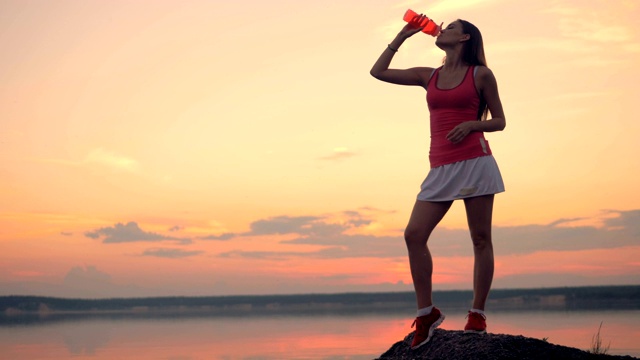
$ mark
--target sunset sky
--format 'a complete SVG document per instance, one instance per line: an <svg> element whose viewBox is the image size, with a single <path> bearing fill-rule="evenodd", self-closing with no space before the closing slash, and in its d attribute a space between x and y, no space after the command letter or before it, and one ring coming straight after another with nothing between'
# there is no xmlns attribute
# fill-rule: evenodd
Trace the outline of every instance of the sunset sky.
<svg viewBox="0 0 640 360"><path fill-rule="evenodd" d="M640 1L463 0L455 1L341 0L309 1L122 0L0 1L0 295L18 294L87 297L309 293L412 290L403 233L420 184L428 172L429 117L423 89L382 83L369 75L370 67L403 25L402 15L408 7L446 24L462 17L481 29L488 62L497 79L508 125L503 132L486 134L508 190L496 196L494 214L495 288L640 284L640 51ZM462 202L456 202L430 240L434 263L434 290L471 289L472 253ZM391 67L439 66L444 54L429 35L417 34L402 45Z"/></svg>

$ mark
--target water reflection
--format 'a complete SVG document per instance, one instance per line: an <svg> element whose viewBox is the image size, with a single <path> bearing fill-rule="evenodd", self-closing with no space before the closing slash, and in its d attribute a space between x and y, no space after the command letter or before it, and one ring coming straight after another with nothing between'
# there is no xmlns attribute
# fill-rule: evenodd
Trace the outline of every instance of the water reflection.
<svg viewBox="0 0 640 360"><path fill-rule="evenodd" d="M89 323L84 323L80 326L65 326L60 329L60 334L64 341L64 343L70 354L75 355L95 355L98 349L106 347L110 343L111 337L111 331L112 327L103 326L100 322L91 322Z"/></svg>
<svg viewBox="0 0 640 360"><path fill-rule="evenodd" d="M3 358L12 359L277 359L374 359L410 332L411 319L405 314L354 315L234 317L149 317L114 316L88 317L73 317L51 316L39 319L16 318L0 323L0 346ZM640 331L633 320L639 319L640 311L612 311L608 312L506 312L491 314L489 320L490 332L515 334L548 339L553 343L587 349L600 321L604 321L601 335L606 345L611 340L611 353L640 356L640 344L636 344ZM443 328L457 331L464 326L464 313L448 313Z"/></svg>

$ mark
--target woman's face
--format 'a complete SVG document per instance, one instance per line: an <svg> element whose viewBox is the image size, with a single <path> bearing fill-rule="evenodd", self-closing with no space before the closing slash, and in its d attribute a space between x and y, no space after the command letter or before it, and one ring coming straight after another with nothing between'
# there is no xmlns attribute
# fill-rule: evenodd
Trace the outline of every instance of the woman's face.
<svg viewBox="0 0 640 360"><path fill-rule="evenodd" d="M469 35L464 33L462 23L458 21L454 21L442 29L436 40L436 45L442 48L442 46L451 46L469 39Z"/></svg>

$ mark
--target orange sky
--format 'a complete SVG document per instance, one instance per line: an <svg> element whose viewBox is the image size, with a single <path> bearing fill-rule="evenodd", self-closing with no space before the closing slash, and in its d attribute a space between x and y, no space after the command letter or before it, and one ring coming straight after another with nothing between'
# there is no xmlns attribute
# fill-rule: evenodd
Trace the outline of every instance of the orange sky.
<svg viewBox="0 0 640 360"><path fill-rule="evenodd" d="M0 229L0 293L95 297L107 296L198 295L407 290L412 289L402 234L419 187L428 169L428 116L423 89L385 84L368 75L371 65L402 26L402 13L409 7L446 23L462 17L482 29L488 63L497 77L507 120L506 131L487 134L508 190L495 198L496 288L640 283L640 161L639 124L640 3L633 1L545 1L479 0L451 1L246 1L81 1L34 2L0 1ZM456 203L430 241L435 261L435 289L471 289L472 253L462 204ZM404 44L391 65L395 67L438 66L443 56L431 37L419 33Z"/></svg>

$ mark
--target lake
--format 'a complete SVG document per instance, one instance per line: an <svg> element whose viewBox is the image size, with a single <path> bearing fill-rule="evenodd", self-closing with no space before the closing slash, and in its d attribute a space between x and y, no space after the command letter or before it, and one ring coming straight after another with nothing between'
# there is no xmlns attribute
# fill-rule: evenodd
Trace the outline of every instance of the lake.
<svg viewBox="0 0 640 360"><path fill-rule="evenodd" d="M163 359L172 360L221 359L374 359L410 332L413 319L405 314L387 314L264 316L142 317L79 317L45 318L0 325L0 359ZM528 336L540 339L547 338L551 343L579 348L585 350L590 348L592 339L602 321L601 337L605 345L610 344L609 354L640 356L640 310L620 310L616 311L546 311L490 312L488 320L489 332ZM452 330L462 330L466 320L464 311L446 312L447 317L441 328Z"/></svg>

